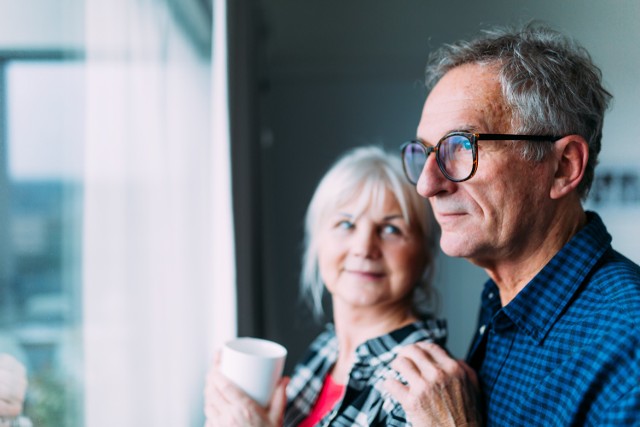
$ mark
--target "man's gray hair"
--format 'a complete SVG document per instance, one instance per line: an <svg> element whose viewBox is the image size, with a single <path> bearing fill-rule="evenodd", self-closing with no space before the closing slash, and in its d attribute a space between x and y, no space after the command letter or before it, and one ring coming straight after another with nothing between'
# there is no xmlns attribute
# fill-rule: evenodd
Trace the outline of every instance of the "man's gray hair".
<svg viewBox="0 0 640 427"><path fill-rule="evenodd" d="M404 175L399 154L391 154L378 147L368 146L351 150L337 160L320 181L308 207L305 219L305 235L301 277L301 295L311 307L317 319L323 315L322 301L324 292L324 284L320 275L318 263L318 241L322 226L330 214L345 204L355 202L360 213L369 207L377 208L383 206L388 190L397 201L406 222L419 230L423 237L426 258L422 277L414 289L413 307L417 314L427 314L433 304L431 283L430 282L437 235L437 227L430 208L427 201L417 194L415 187L409 183Z"/></svg>
<svg viewBox="0 0 640 427"><path fill-rule="evenodd" d="M426 85L429 90L451 69L469 63L497 67L506 105L511 110L511 125L515 133L563 136L573 134L582 135L589 145L589 159L583 179L577 189L582 199L586 199L594 177L594 171L600 150L604 115L612 96L603 86L601 71L593 62L588 52L574 40L542 24L533 22L519 28L498 28L486 31L479 37L470 41L462 41L444 46L430 56L426 71ZM522 140L524 158L540 162L552 148L550 144Z"/></svg>

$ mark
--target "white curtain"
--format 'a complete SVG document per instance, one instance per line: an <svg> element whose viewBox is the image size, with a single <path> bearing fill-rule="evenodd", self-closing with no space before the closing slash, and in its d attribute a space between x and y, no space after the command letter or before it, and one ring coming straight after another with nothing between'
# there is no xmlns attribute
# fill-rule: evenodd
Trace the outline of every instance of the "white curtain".
<svg viewBox="0 0 640 427"><path fill-rule="evenodd" d="M237 319L235 260L235 247L234 243L231 175L230 126L228 90L227 16L226 0L213 0L214 5L212 78L213 142L213 199L217 205L214 209L214 248L213 260L217 283L213 288L216 309L210 311L211 317L208 324L213 325L212 346L217 349L226 341L237 335Z"/></svg>
<svg viewBox="0 0 640 427"><path fill-rule="evenodd" d="M235 334L235 310L233 241L229 168L229 138L226 100L226 73L218 74L212 64L224 63L226 51L214 48L213 62L209 55L202 55L177 24L167 1L156 0L86 0L87 67L87 89L83 272L85 426L201 426L204 377L213 350L221 341ZM224 0L215 0L216 20L224 22ZM218 28L216 35L225 38Z"/></svg>

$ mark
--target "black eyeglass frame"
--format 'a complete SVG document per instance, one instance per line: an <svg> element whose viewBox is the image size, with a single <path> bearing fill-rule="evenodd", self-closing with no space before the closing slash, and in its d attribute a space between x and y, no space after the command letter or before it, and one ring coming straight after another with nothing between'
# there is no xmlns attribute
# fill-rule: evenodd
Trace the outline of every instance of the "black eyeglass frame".
<svg viewBox="0 0 640 427"><path fill-rule="evenodd" d="M431 146L418 139L410 140L401 145L401 152L403 168L406 178L414 185L418 184L410 179L405 160L405 156L406 148L411 144L416 143L423 147L425 151L425 165L430 153L435 152L436 162L440 170L447 179L453 182L463 182L468 180L476 174L478 163L478 140L518 141L520 140L529 141L545 141L553 143L562 138L561 136L541 135L496 134L482 133L458 132L451 132L442 137L435 146ZM444 140L453 136L465 136L471 143L473 160L472 169L469 175L462 179L454 179L447 173L438 154L439 147Z"/></svg>

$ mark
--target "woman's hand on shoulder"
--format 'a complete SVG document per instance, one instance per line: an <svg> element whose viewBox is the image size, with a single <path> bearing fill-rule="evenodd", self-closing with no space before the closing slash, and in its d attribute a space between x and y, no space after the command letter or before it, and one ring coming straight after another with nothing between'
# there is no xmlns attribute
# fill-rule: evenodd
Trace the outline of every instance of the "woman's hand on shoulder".
<svg viewBox="0 0 640 427"><path fill-rule="evenodd" d="M387 379L384 387L401 405L413 427L438 426L463 426L474 427L481 426L482 420L479 405L479 387L475 372L465 362L451 358L443 348L434 343L422 342L404 347L390 366L407 380L407 386L396 379Z"/></svg>

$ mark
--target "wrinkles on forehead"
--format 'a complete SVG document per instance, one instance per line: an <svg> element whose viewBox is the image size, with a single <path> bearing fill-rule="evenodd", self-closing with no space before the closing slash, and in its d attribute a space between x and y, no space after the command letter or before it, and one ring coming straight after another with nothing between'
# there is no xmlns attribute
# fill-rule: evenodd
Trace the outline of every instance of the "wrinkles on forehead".
<svg viewBox="0 0 640 427"><path fill-rule="evenodd" d="M512 127L512 111L505 102L499 77L499 67L495 64L465 64L448 71L434 87L426 100L418 132L418 137L429 138L426 142L434 143L445 134L452 131L461 131L501 133L510 132ZM431 129L438 129L437 135L432 134Z"/></svg>
<svg viewBox="0 0 640 427"><path fill-rule="evenodd" d="M488 64L483 64L466 64L460 67L462 72L468 75L466 83L467 87L463 89L468 92L468 100L478 111L479 115L483 118L482 123L485 132L500 133L506 133L511 131L512 117L512 109L507 105L502 86L500 76L500 69L499 65L494 63Z"/></svg>

